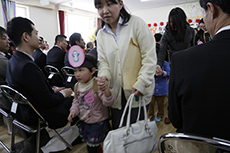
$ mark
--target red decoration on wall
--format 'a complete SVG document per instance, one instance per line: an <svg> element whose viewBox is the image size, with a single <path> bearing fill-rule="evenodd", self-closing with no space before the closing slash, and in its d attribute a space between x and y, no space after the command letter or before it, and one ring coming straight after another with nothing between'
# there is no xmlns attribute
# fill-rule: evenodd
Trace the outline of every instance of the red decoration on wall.
<svg viewBox="0 0 230 153"><path fill-rule="evenodd" d="M199 23L200 21L200 19L196 19L196 23Z"/></svg>
<svg viewBox="0 0 230 153"><path fill-rule="evenodd" d="M151 27L151 24L148 24L148 27Z"/></svg>
<svg viewBox="0 0 230 153"><path fill-rule="evenodd" d="M188 19L188 23L192 23L192 19Z"/></svg>
<svg viewBox="0 0 230 153"><path fill-rule="evenodd" d="M160 22L160 25L163 26L164 24L164 22Z"/></svg>
<svg viewBox="0 0 230 153"><path fill-rule="evenodd" d="M154 23L154 26L157 27L157 23Z"/></svg>

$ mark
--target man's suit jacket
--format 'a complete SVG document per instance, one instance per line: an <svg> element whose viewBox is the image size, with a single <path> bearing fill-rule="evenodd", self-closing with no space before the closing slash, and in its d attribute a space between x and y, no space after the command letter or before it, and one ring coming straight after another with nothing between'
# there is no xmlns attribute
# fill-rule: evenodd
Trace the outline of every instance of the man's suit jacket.
<svg viewBox="0 0 230 153"><path fill-rule="evenodd" d="M6 84L5 77L6 79L6 72L8 60L8 58L7 58L3 55L0 53L0 85L5 84ZM6 97L4 97L1 93L0 96L0 108L1 108L5 109L10 110L11 106L10 102L8 101Z"/></svg>
<svg viewBox="0 0 230 153"><path fill-rule="evenodd" d="M5 84L5 81L6 71L8 60L4 55L0 54L0 84Z"/></svg>
<svg viewBox="0 0 230 153"><path fill-rule="evenodd" d="M219 32L210 42L173 54L171 71L169 83L169 118L174 126L186 133L190 133L204 136L217 137L230 140L230 135L229 131L230 127L229 121L230 117L230 74L229 70L230 66L230 30Z"/></svg>
<svg viewBox="0 0 230 153"><path fill-rule="evenodd" d="M40 68L44 73L45 75L45 71L44 68L46 64L46 57L47 59L46 54L44 54L39 48L37 49L36 49L33 55L34 59L34 61Z"/></svg>
<svg viewBox="0 0 230 153"><path fill-rule="evenodd" d="M43 116L47 120L51 127L55 128L64 126L67 122L68 113L69 113L68 108L65 108L64 97L61 93L57 92L55 93L49 85L44 75L40 69L29 56L20 51L16 51L9 61L8 64L6 76L6 80L8 85L14 88L23 94L34 106ZM17 118L25 122L31 123L36 122L35 117L31 110L24 106L19 106L17 112Z"/></svg>
<svg viewBox="0 0 230 153"><path fill-rule="evenodd" d="M55 67L61 71L61 68L64 67L64 60L66 52L60 48L56 46L55 46L51 49L50 50L47 55L47 64L51 65Z"/></svg>

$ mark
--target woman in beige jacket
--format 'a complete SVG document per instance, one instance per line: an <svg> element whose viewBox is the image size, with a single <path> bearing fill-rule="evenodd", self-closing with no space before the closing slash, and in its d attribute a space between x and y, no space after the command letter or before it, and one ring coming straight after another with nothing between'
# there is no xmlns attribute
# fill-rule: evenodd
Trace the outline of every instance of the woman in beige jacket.
<svg viewBox="0 0 230 153"><path fill-rule="evenodd" d="M123 0L94 0L96 8L102 20L102 29L98 32L97 39L97 46L99 65L99 70L98 75L100 79L97 84L102 88L104 87L104 80L110 80L110 86L115 97L115 101L111 108L112 120L112 125L114 129L118 128L123 110L127 99L131 93L135 93L137 102L133 102L133 106L131 120L132 123L136 121L138 110L138 103L139 99L138 96L143 96L146 105L150 103L154 88L154 78L156 62L155 40L146 23L138 17L129 14L125 9L123 4ZM141 119L145 118L142 109L141 114Z"/></svg>

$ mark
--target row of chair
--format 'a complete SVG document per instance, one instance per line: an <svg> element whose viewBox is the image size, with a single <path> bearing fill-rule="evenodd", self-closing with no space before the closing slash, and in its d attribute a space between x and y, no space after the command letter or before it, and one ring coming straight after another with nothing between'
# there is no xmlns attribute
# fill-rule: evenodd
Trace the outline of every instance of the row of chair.
<svg viewBox="0 0 230 153"><path fill-rule="evenodd" d="M51 65L46 65L44 68L45 71L47 75L48 79L51 83L51 85L56 86L61 85L54 82L55 83L52 83L52 79L55 77L57 78L59 82L64 83L64 82L68 83L72 83L71 82L74 77L74 68L68 66L64 66L63 69L62 67L60 72L56 67L55 67Z"/></svg>
<svg viewBox="0 0 230 153"><path fill-rule="evenodd" d="M41 130L48 127L48 123L47 122L44 118L29 101L28 99L19 92L16 90L6 85L0 85L1 93L2 94L7 98L12 105L14 104L21 105L27 105L32 108L33 111L37 114L38 118L38 122L37 126L32 126L19 121L17 119L15 115L15 111L13 109L9 110L5 110L1 108L0 109L0 113L11 120L12 122L11 126L12 126L11 142L11 146L10 148L1 141L0 142L0 143L3 147L8 153L14 152L13 147L15 143L15 126L29 133L37 134L36 135L36 153L39 153L40 147L40 134ZM72 146L55 130L57 129L52 129L54 132L66 146L67 148L72 149Z"/></svg>
<svg viewBox="0 0 230 153"><path fill-rule="evenodd" d="M159 140L159 144L158 148L160 153L216 153L229 153L230 151L230 141L225 140L216 138L209 138L198 136L181 133L168 133L166 134L161 136ZM41 129L48 127L47 121L43 118L39 112L33 106L28 100L28 99L19 92L12 88L6 85L0 85L0 94L2 94L7 97L12 104L15 103L22 105L27 105L31 107L34 112L38 115L38 123L36 127L31 126L23 123L19 121L15 118L14 111L7 111L0 108L0 113L6 117L10 117L12 121L11 147L6 146L0 139L0 143L7 152L9 153L13 152L12 147L13 149L15 137L14 126L16 126L30 133L36 133L37 135L36 146L36 153L39 153L40 145L40 133ZM72 146L66 142L66 140L54 129L52 129L58 137L67 147L67 148L72 149Z"/></svg>

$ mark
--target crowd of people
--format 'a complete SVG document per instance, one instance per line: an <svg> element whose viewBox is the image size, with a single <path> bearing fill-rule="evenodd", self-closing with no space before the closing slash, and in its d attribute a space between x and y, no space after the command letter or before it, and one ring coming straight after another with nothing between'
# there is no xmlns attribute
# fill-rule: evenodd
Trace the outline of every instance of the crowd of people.
<svg viewBox="0 0 230 153"><path fill-rule="evenodd" d="M200 22L197 33L189 24L184 10L178 7L172 9L168 16L168 23L163 34L157 33L153 36L144 20L131 14L125 9L123 0L93 0L102 22L101 27L96 33L95 45L91 41L86 45L80 33L74 33L68 38L64 35L56 35L54 46L50 49L43 37L38 35L39 31L31 20L21 17L15 17L7 23L7 28L0 27L0 83L9 85L27 97L28 99L47 121L50 128L57 129L65 126L70 121L72 125L78 121L79 132L82 140L87 142L87 149L89 153L102 153L101 144L111 129L117 129L128 98L131 94L135 93L135 101L132 106L131 123L135 122L138 115L138 104L141 95L145 102L149 117L151 121L170 123L180 132L209 137L215 137L230 140L228 132L229 126L226 122L228 118L230 104L228 100L230 81L228 82L229 74L226 68L229 64L228 60L230 56L229 50L230 46L230 0L200 0L200 5L203 11L203 18ZM74 68L74 76L72 84L67 86L65 81L55 77L51 82L45 69L47 65L53 66L61 72L63 67L67 66ZM19 104L16 114L17 118L21 121L31 124L37 124L37 117L29 108ZM78 66L72 64L70 48L78 45L84 55L79 54L77 56L85 58ZM4 109L11 109L8 100L0 93L0 107ZM26 146L17 148L17 143L15 147L16 152L35 152ZM168 116L165 116L164 104L168 97ZM144 119L144 112L143 107L140 112L140 119ZM159 109L154 113L155 101ZM44 129L43 133L48 134ZM47 54L43 52L49 50ZM30 139L30 135L25 139Z"/></svg>

